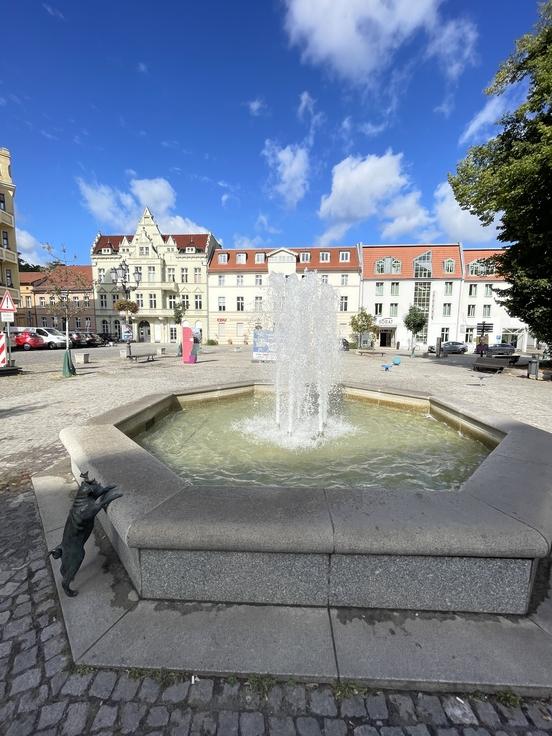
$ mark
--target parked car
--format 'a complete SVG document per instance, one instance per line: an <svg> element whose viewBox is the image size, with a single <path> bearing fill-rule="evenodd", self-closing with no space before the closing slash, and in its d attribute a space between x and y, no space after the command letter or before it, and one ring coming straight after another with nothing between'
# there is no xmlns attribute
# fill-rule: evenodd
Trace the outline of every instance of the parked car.
<svg viewBox="0 0 552 736"><path fill-rule="evenodd" d="M46 343L44 339L34 331L25 331L16 335L16 346L22 348L27 351L33 349L37 349L45 347Z"/></svg>
<svg viewBox="0 0 552 736"><path fill-rule="evenodd" d="M506 355L511 355L515 352L515 348L512 344L508 343L501 343L487 346L486 354L489 356Z"/></svg>
<svg viewBox="0 0 552 736"><path fill-rule="evenodd" d="M102 340L102 345L107 345L114 344L118 342L118 338L110 333L104 332L100 333L98 333L98 337Z"/></svg>
<svg viewBox="0 0 552 736"><path fill-rule="evenodd" d="M68 333L71 341L72 347L82 347L86 346L86 341L82 333L76 331Z"/></svg>
<svg viewBox="0 0 552 736"><path fill-rule="evenodd" d="M43 338L46 344L49 349L64 348L66 347L66 338L64 334L55 328L37 327L33 329L39 336Z"/></svg>
<svg viewBox="0 0 552 736"><path fill-rule="evenodd" d="M468 349L468 345L465 343L457 341L448 341L441 344L441 349L443 353L450 354L455 353L462 354L466 353Z"/></svg>
<svg viewBox="0 0 552 736"><path fill-rule="evenodd" d="M102 340L99 336L92 333L82 333L82 337L84 338L86 346L89 347L97 347L103 344Z"/></svg>

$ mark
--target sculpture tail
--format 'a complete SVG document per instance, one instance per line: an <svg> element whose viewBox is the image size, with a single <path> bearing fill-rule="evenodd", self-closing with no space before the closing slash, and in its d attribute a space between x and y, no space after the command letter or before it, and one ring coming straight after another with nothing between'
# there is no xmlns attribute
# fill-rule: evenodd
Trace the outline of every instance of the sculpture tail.
<svg viewBox="0 0 552 736"><path fill-rule="evenodd" d="M62 550L61 546L58 546L50 551L49 554L50 555L55 559L57 559L61 558L62 554Z"/></svg>

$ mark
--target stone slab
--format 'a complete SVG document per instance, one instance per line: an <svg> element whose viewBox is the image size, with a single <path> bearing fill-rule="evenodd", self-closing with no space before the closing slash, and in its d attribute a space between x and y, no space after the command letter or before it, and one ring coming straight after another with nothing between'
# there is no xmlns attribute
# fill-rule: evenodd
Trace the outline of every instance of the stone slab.
<svg viewBox="0 0 552 736"><path fill-rule="evenodd" d="M134 610L123 617L81 659L82 663L98 666L165 668L204 674L264 674L308 680L333 681L337 676L328 611L321 608L228 605L218 604L141 601Z"/></svg>
<svg viewBox="0 0 552 736"><path fill-rule="evenodd" d="M532 561L499 558L448 557L374 555L332 555L330 566L330 605L372 608L523 614L527 612L532 580Z"/></svg>
<svg viewBox="0 0 552 736"><path fill-rule="evenodd" d="M63 475L55 470L49 475L33 476L32 481L43 526L45 533L58 529L62 530L68 513L71 507L74 496L78 488L70 472L70 466L68 462L64 466Z"/></svg>
<svg viewBox="0 0 552 736"><path fill-rule="evenodd" d="M302 554L195 551L142 549L140 555L142 571L142 597L147 598L161 598L183 600L318 606L326 606L328 601L327 590L329 561L327 555Z"/></svg>
<svg viewBox="0 0 552 736"><path fill-rule="evenodd" d="M384 687L431 690L498 691L510 689L521 694L549 696L552 687L552 638L527 618L509 618L501 616L437 614L379 611L363 611L359 609L331 609L331 616L340 676L344 679L356 680Z"/></svg>

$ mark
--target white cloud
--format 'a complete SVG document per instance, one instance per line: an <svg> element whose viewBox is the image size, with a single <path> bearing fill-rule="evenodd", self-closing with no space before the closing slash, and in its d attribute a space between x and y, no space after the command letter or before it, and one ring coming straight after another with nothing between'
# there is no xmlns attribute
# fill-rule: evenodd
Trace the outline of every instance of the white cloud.
<svg viewBox="0 0 552 736"><path fill-rule="evenodd" d="M407 185L408 179L402 170L402 153L394 154L390 150L381 156L373 155L362 157L349 156L333 167L331 192L322 197L318 215L330 224L320 239L321 244L326 244L343 237L351 226L378 213L381 207L390 201L391 197Z"/></svg>
<svg viewBox="0 0 552 736"><path fill-rule="evenodd" d="M255 225L255 229L259 231L263 231L269 234L277 234L281 233L281 230L271 225L267 216L263 213L259 213Z"/></svg>
<svg viewBox="0 0 552 736"><path fill-rule="evenodd" d="M37 238L27 231L22 229L16 228L16 236L17 248L20 255L24 260L33 264L44 265L47 259L47 253L45 249L45 244L41 243Z"/></svg>
<svg viewBox="0 0 552 736"><path fill-rule="evenodd" d="M245 103L249 111L252 116L257 117L267 112L268 109L266 104L262 98L256 98Z"/></svg>
<svg viewBox="0 0 552 736"><path fill-rule="evenodd" d="M472 243L486 243L497 239L497 227L500 221L498 217L490 226L483 226L478 218L460 207L455 198L452 190L448 182L444 180L436 189L434 193L435 200L434 211L436 224L440 230L449 240Z"/></svg>
<svg viewBox="0 0 552 736"><path fill-rule="evenodd" d="M240 202L239 197L232 193L226 190L221 196L221 204L224 209L232 205L233 202L237 206Z"/></svg>
<svg viewBox="0 0 552 736"><path fill-rule="evenodd" d="M488 99L483 107L474 115L466 126L459 140L459 144L474 143L478 143L487 141L495 134L497 121L505 114L520 105L526 97L528 87L525 82L515 86L499 96L493 96Z"/></svg>
<svg viewBox="0 0 552 736"><path fill-rule="evenodd" d="M300 96L300 101L297 113L300 120L303 120L306 115L313 116L314 112L315 99L312 97L308 91L303 91Z"/></svg>
<svg viewBox="0 0 552 736"><path fill-rule="evenodd" d="M387 123L374 124L370 122L366 122L359 125L358 128L362 133L368 137L374 137L378 135L386 129Z"/></svg>
<svg viewBox="0 0 552 736"><path fill-rule="evenodd" d="M50 16L54 17L60 20L65 20L65 17L62 12L58 9L46 3L43 3L42 6Z"/></svg>
<svg viewBox="0 0 552 736"><path fill-rule="evenodd" d="M252 238L248 236L239 234L235 234L233 238L234 242L234 247L241 249L252 249L264 246L264 239L260 236L256 236Z"/></svg>
<svg viewBox="0 0 552 736"><path fill-rule="evenodd" d="M6 104L6 99L4 97L0 97L0 106L5 106Z"/></svg>
<svg viewBox="0 0 552 736"><path fill-rule="evenodd" d="M384 224L381 232L383 239L393 239L405 234L423 231L424 235L427 235L428 229L432 227L433 223L433 218L425 207L420 204L421 191L415 190L403 195L399 196L393 199L386 207L383 212L384 217L391 221Z"/></svg>
<svg viewBox="0 0 552 736"><path fill-rule="evenodd" d="M145 62L140 61L137 66L138 73L139 72L143 74L147 74L148 72L148 67Z"/></svg>
<svg viewBox="0 0 552 736"><path fill-rule="evenodd" d="M288 208L294 208L305 195L309 187L308 177L310 169L309 152L307 146L292 144L282 147L272 140L266 139L262 153L269 166L271 173L269 184L269 189L272 196L279 196Z"/></svg>
<svg viewBox="0 0 552 736"><path fill-rule="evenodd" d="M99 222L114 228L121 232L128 233L134 232L137 223L145 207L150 209L162 231L178 233L195 232L207 232L207 230L190 219L174 213L176 202L176 193L171 185L166 179L159 177L151 179L131 179L130 184L130 192L124 192L108 185L87 182L82 179L77 179L84 206Z"/></svg>
<svg viewBox="0 0 552 736"><path fill-rule="evenodd" d="M52 133L42 129L43 130L40 130L41 135L48 140L54 141L59 139L58 138L58 137Z"/></svg>
<svg viewBox="0 0 552 736"><path fill-rule="evenodd" d="M477 28L471 21L465 18L450 20L438 26L432 36L427 51L428 56L437 58L441 65L445 75L450 82L456 82L468 65L473 65L476 60L475 49L478 37Z"/></svg>

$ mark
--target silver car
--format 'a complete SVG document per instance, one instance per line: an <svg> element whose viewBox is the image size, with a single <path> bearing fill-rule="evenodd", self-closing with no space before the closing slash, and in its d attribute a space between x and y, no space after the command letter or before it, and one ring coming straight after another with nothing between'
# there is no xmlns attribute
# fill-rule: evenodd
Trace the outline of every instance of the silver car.
<svg viewBox="0 0 552 736"><path fill-rule="evenodd" d="M448 341L441 344L441 348L442 352L447 354L456 353L463 354L467 352L468 348L467 344L462 342L456 341Z"/></svg>

